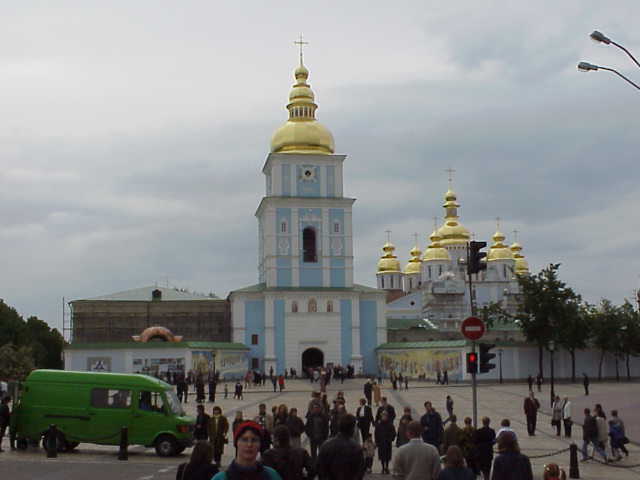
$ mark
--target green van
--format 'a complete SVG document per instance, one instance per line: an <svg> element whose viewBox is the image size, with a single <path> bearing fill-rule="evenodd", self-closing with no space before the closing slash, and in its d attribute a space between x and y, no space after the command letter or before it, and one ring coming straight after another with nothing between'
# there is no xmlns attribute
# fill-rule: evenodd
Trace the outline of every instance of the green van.
<svg viewBox="0 0 640 480"><path fill-rule="evenodd" d="M18 448L26 448L29 442L38 442L41 437L46 436L50 423L58 426L58 450L71 450L81 443L90 443L106 445L119 445L121 427L128 427L128 444L155 447L158 456L170 456L179 454L192 443L195 419L185 415L175 393L170 385L150 376L135 374L101 373L52 370L33 370L22 385L22 392L11 418L11 426L16 438Z"/></svg>

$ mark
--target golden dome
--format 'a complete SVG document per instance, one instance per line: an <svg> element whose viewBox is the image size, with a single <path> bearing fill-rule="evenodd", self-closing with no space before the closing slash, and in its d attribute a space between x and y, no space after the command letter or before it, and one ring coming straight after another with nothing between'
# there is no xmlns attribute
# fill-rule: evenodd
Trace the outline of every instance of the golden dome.
<svg viewBox="0 0 640 480"><path fill-rule="evenodd" d="M529 267L528 263L525 258L520 252L522 251L522 247L519 243L515 242L511 245L510 249L513 253L513 257L515 258L515 266L514 270L517 275L525 275L529 274Z"/></svg>
<svg viewBox="0 0 640 480"><path fill-rule="evenodd" d="M423 261L445 261L450 262L450 257L448 251L442 247L440 242L441 238L438 233L438 230L436 230L431 234L430 239L431 243L426 249L423 256Z"/></svg>
<svg viewBox="0 0 640 480"><path fill-rule="evenodd" d="M334 140L330 130L315 120L315 113L317 106L314 101L314 94L307 82L309 71L301 62L294 72L296 81L290 93L287 108L289 112L289 118L287 122L276 130L271 140L271 153L331 154L335 152Z"/></svg>
<svg viewBox="0 0 640 480"><path fill-rule="evenodd" d="M404 272L406 274L421 274L421 265L422 261L421 256L422 253L416 244L410 252L411 257L406 266Z"/></svg>
<svg viewBox="0 0 640 480"><path fill-rule="evenodd" d="M487 261L506 260L510 260L514 259L513 254L509 247L504 244L503 242L506 238L503 233L498 230L495 233L492 238L493 238L494 244L490 248L487 257Z"/></svg>
<svg viewBox="0 0 640 480"><path fill-rule="evenodd" d="M394 252L396 247L388 241L382 248L384 252L378 263L378 273L400 273L400 264L393 252Z"/></svg>
<svg viewBox="0 0 640 480"><path fill-rule="evenodd" d="M457 196L450 188L445 195L445 202L443 206L445 209L445 222L443 226L438 229L437 233L440 237L441 241L441 245L446 246L446 245L467 244L470 240L471 236L469 231L464 226L458 222L458 218L457 210L460 206L457 202Z"/></svg>

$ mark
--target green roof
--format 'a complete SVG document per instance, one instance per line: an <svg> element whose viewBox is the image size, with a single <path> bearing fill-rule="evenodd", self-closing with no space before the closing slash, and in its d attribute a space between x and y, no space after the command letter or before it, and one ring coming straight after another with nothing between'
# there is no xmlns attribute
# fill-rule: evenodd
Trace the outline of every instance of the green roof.
<svg viewBox="0 0 640 480"><path fill-rule="evenodd" d="M391 342L383 344L377 347L376 350L385 350L392 349L396 350L401 349L420 349L443 348L462 348L467 346L468 342L465 340L436 340L438 341L415 342Z"/></svg>
<svg viewBox="0 0 640 480"><path fill-rule="evenodd" d="M421 328L429 330L438 330L420 318L387 318L387 328L391 330L399 330L415 328Z"/></svg>
<svg viewBox="0 0 640 480"><path fill-rule="evenodd" d="M240 289L234 290L229 293L250 293L273 292L304 292L309 291L316 292L347 292L370 293L377 293L382 294L386 291L354 283L352 288L344 287L271 287L267 288L265 283L254 284Z"/></svg>
<svg viewBox="0 0 640 480"><path fill-rule="evenodd" d="M196 350L198 349L207 350L250 350L243 343L219 342L194 341L176 342L132 342L116 342L94 343L72 343L64 348L67 350L124 349L161 349L180 348Z"/></svg>
<svg viewBox="0 0 640 480"><path fill-rule="evenodd" d="M85 372L41 369L32 371L26 379L26 383L37 382L70 383L81 383L86 382L97 385L112 385L115 383L122 386L141 386L166 389L170 387L168 384L156 378L150 376L139 374L105 373L107 372Z"/></svg>
<svg viewBox="0 0 640 480"><path fill-rule="evenodd" d="M149 301L147 302L155 301L159 302L174 301L223 301L215 295L211 296L182 289L170 287L160 287L154 285L122 291L106 295L85 299L80 299L74 300L70 303L78 302L99 301L117 301L121 302L128 301ZM157 300L153 300L153 293L156 289L161 292L161 298Z"/></svg>

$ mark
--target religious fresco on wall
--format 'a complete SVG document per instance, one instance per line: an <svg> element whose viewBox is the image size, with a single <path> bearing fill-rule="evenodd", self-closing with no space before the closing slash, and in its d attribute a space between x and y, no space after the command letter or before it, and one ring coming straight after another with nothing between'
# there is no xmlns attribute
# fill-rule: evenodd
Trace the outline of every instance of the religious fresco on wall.
<svg viewBox="0 0 640 480"><path fill-rule="evenodd" d="M220 352L216 352L215 367L216 371L222 376L242 376L248 368L247 355L245 352ZM213 369L213 351L192 351L192 369L196 372L206 374Z"/></svg>
<svg viewBox="0 0 640 480"><path fill-rule="evenodd" d="M185 365L184 358L134 358L132 363L134 372L157 376L165 375L170 372L173 373L184 373Z"/></svg>
<svg viewBox="0 0 640 480"><path fill-rule="evenodd" d="M408 375L414 378L420 377L435 378L438 371L442 372L446 369L450 379L462 379L462 354L460 350L448 349L407 349L405 350L397 350L379 351L377 355L379 368L382 372L389 373L393 371L398 374Z"/></svg>

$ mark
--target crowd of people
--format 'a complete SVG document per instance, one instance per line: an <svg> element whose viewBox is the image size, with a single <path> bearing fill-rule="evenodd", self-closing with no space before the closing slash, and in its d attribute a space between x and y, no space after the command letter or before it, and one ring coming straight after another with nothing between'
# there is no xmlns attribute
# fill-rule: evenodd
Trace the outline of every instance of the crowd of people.
<svg viewBox="0 0 640 480"><path fill-rule="evenodd" d="M364 382L362 394L353 412L348 411L344 392L338 391L331 401L325 391L314 391L303 414L285 404L274 405L269 412L266 404L260 404L256 415L245 417L242 411L237 411L233 424L224 423L220 408L215 406L211 417L199 407L195 438L206 443L218 468L228 433L232 433L235 456L225 472L218 472L213 479L269 479L298 480L315 478L324 479L361 479L373 470L374 458L378 458L383 475L392 474L397 479L446 480L533 480L531 461L520 450L517 435L508 419L502 419L496 432L489 417L483 417L479 428L475 428L469 416L458 420L453 399L448 394L445 401L446 419L431 402L424 402L424 413L416 416L408 405L398 410L382 395L376 378ZM588 447L608 461L628 454L624 426L616 410L612 411L608 423L602 405L596 405L593 415L585 409L583 459L588 459ZM560 437L564 425L565 437L571 438L571 401L555 396L550 420ZM535 435L539 403L532 390L523 403L528 435ZM564 471L556 464L545 465L544 480L556 480L566 478ZM201 471L185 464L180 471ZM607 436L612 454L606 454ZM200 448L193 456L204 458ZM188 476L183 479L206 477Z"/></svg>

